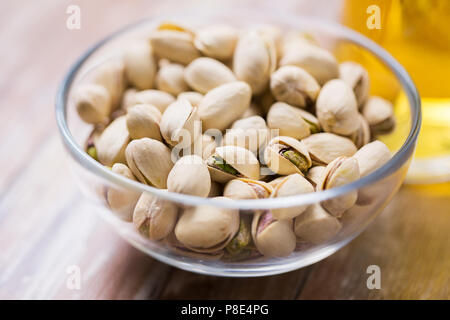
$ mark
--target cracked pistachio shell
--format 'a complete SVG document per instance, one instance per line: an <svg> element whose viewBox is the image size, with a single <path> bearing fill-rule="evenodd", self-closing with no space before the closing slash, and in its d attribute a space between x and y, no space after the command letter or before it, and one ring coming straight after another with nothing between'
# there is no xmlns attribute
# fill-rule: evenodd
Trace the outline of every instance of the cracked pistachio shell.
<svg viewBox="0 0 450 320"><path fill-rule="evenodd" d="M125 190L127 189L113 188L112 187L107 189L106 194L107 201L109 206L113 212L117 214L120 218L126 221L132 221L133 211L138 200L140 196L140 193L133 191ZM121 163L115 163L112 167L112 172L119 174L129 179L136 181L136 180L130 169L125 165Z"/></svg>
<svg viewBox="0 0 450 320"><path fill-rule="evenodd" d="M394 115L393 108L392 104L388 101L378 96L370 97L363 107L362 114L367 121L369 125L371 131L374 136L381 134L386 134L390 132L394 129L395 125L395 120Z"/></svg>
<svg viewBox="0 0 450 320"><path fill-rule="evenodd" d="M296 244L296 239L293 228L293 219L285 220L275 220L271 213L267 210L262 213L255 213L252 222L252 237L256 247L261 254L267 257L284 257L289 255L294 251Z"/></svg>
<svg viewBox="0 0 450 320"><path fill-rule="evenodd" d="M174 203L162 199L147 193L142 193L135 207L133 215L133 223L137 230L145 237L151 240L160 240L168 236L174 229L178 213L178 208Z"/></svg>
<svg viewBox="0 0 450 320"><path fill-rule="evenodd" d="M295 218L294 225L295 235L301 239L316 244L324 243L334 237L342 228L341 224L337 218L330 215L318 204L311 204L302 214Z"/></svg>
<svg viewBox="0 0 450 320"><path fill-rule="evenodd" d="M303 174L312 164L311 159L307 150L305 146L302 142L290 137L284 136L278 136L270 140L265 150L264 154L264 158L267 165L272 171L278 174L283 175L287 175L297 173ZM298 167L292 162L280 154L280 151L285 148L290 148L301 155L304 161L301 164L301 168Z"/></svg>
<svg viewBox="0 0 450 320"><path fill-rule="evenodd" d="M145 90L133 93L131 91L126 105L126 109L136 104L149 104L154 106L158 108L161 113L165 111L168 106L175 101L175 98L170 94L166 92L152 89L147 89L149 90Z"/></svg>
<svg viewBox="0 0 450 320"><path fill-rule="evenodd" d="M98 158L101 163L106 166L112 166L115 162L125 163L125 149L130 139L126 123L126 116L121 116L116 119L107 126L100 136L96 144Z"/></svg>
<svg viewBox="0 0 450 320"><path fill-rule="evenodd" d="M357 106L362 106L367 99L369 94L370 85L370 81L368 73L364 67L358 63L350 61L346 61L339 65L339 78L346 82L352 89L355 95L357 102Z"/></svg>
<svg viewBox="0 0 450 320"><path fill-rule="evenodd" d="M322 166L318 165L320 166L315 166L309 169L306 175L306 178L311 182L314 187L314 188L321 182L321 178L325 171L326 167L327 166Z"/></svg>
<svg viewBox="0 0 450 320"><path fill-rule="evenodd" d="M167 185L168 191L202 197L207 197L211 188L211 180L207 165L204 162L202 158L196 155L188 155L180 158L175 164L169 174L167 181Z"/></svg>
<svg viewBox="0 0 450 320"><path fill-rule="evenodd" d="M310 136L302 140L308 151L314 164L319 165L326 165L331 162L335 159L340 156L346 156L351 157L357 150L357 149L353 142L349 139L330 133L318 133Z"/></svg>
<svg viewBox="0 0 450 320"><path fill-rule="evenodd" d="M247 82L250 86L254 95L261 93L268 87L270 76L275 69L277 61L276 54L276 49L272 39L259 32L252 31L242 35L239 39L234 52L233 65L233 70L236 76L239 80Z"/></svg>
<svg viewBox="0 0 450 320"><path fill-rule="evenodd" d="M220 62L211 58L205 57L200 57L191 62L186 68L184 74L185 80L190 87L199 92L205 94L211 90L223 84L235 81L237 81L232 71L227 66Z"/></svg>
<svg viewBox="0 0 450 320"><path fill-rule="evenodd" d="M165 189L167 186L167 178L173 166L170 149L160 141L148 138L143 138L131 141L128 145L125 152L127 164L135 176L140 182L154 186L161 189Z"/></svg>
<svg viewBox="0 0 450 320"><path fill-rule="evenodd" d="M226 133L223 140L223 145L234 145L242 147L256 153L260 147L266 143L268 138L269 132L265 121L262 117L258 116L253 116L248 118L240 119L236 120L232 125L231 129L227 129Z"/></svg>
<svg viewBox="0 0 450 320"><path fill-rule="evenodd" d="M224 248L235 235L239 228L239 211L235 209L229 209L211 206L199 206L186 209L182 214L177 223L175 229L176 238L186 247L191 250L202 253L213 252Z"/></svg>
<svg viewBox="0 0 450 320"><path fill-rule="evenodd" d="M196 35L194 42L195 47L202 52L205 56L221 60L229 60L233 55L234 50L237 42L238 37L238 33L234 28L227 26L222 26L218 25L216 26L212 26L199 31Z"/></svg>
<svg viewBox="0 0 450 320"><path fill-rule="evenodd" d="M369 125L367 121L363 116L359 114L358 116L359 120L359 124L360 123L358 128L352 135L348 136L349 139L353 141L355 145L358 149L370 142L371 136Z"/></svg>
<svg viewBox="0 0 450 320"><path fill-rule="evenodd" d="M350 87L343 80L335 79L326 83L322 88L317 99L316 106L316 111L317 117L324 131L344 135L349 135L355 132L358 128L360 123L358 118L359 114L354 93Z"/></svg>
<svg viewBox="0 0 450 320"><path fill-rule="evenodd" d="M177 97L177 99L182 100L180 99L185 99L189 101L193 107L198 107L203 98L203 95L197 92L191 91L181 92Z"/></svg>
<svg viewBox="0 0 450 320"><path fill-rule="evenodd" d="M262 181L250 179L241 178L231 180L227 183L224 189L223 195L228 198L233 199L257 199L268 198L273 190L270 185Z"/></svg>
<svg viewBox="0 0 450 320"><path fill-rule="evenodd" d="M270 80L270 87L272 93L277 100L299 107L305 107L314 103L320 91L320 87L316 80L305 70L296 66L283 66L273 73L272 74Z"/></svg>
<svg viewBox="0 0 450 320"><path fill-rule="evenodd" d="M278 102L273 104L267 115L267 124L270 129L278 129L280 135L287 136L297 139L302 139L321 130L318 120L312 114L283 102Z"/></svg>
<svg viewBox="0 0 450 320"><path fill-rule="evenodd" d="M161 112L155 107L151 105L145 104L138 104L129 108L127 112L126 119L128 131L132 139L138 139L146 137L162 141L159 124L161 120Z"/></svg>
<svg viewBox="0 0 450 320"><path fill-rule="evenodd" d="M202 100L198 108L198 113L202 122L204 130L212 128L223 130L227 128L247 110L250 104L251 96L251 90L248 84L240 81L227 83L213 89L206 94Z"/></svg>
<svg viewBox="0 0 450 320"><path fill-rule="evenodd" d="M147 41L142 41L133 44L126 48L123 57L125 69L125 74L127 79L130 84L140 90L149 89L153 87L155 75L157 70L157 67L152 48Z"/></svg>
<svg viewBox="0 0 450 320"><path fill-rule="evenodd" d="M199 121L198 113L196 107L192 107L188 100L182 99L184 100L177 100L170 105L164 112L161 119L160 126L161 133L167 143L173 146L177 145L182 140L183 144L190 145L194 142L201 132L196 132L195 126L195 122Z"/></svg>
<svg viewBox="0 0 450 320"><path fill-rule="evenodd" d="M355 153L353 157L358 161L359 168L361 177L365 176L379 168L391 159L392 155L388 148L383 142L376 140L364 146Z"/></svg>
<svg viewBox="0 0 450 320"><path fill-rule="evenodd" d="M162 66L158 72L156 78L156 88L160 90L171 94L175 96L183 92L188 90L188 86L184 78L184 72L185 68L180 64L173 63L169 63Z"/></svg>
<svg viewBox="0 0 450 320"><path fill-rule="evenodd" d="M285 47L284 55L282 57L280 61L280 66L291 65L297 66L302 68L315 78L317 82L321 85L332 79L338 78L339 74L339 70L338 63L334 56L328 51L307 41L298 41L293 45L289 45Z"/></svg>
<svg viewBox="0 0 450 320"><path fill-rule="evenodd" d="M347 157L338 157L330 163L327 166L320 182L317 186L318 191L326 190L342 186L357 180L360 178L360 174L358 162L354 157ZM351 191L346 194L322 202L322 206L333 216L339 217L347 210L355 204L359 193L356 191Z"/></svg>
<svg viewBox="0 0 450 320"><path fill-rule="evenodd" d="M199 50L194 46L192 33L179 30L172 30L167 29L155 31L151 36L149 40L154 51L160 58L164 58L177 63L185 65L189 63L200 56Z"/></svg>
<svg viewBox="0 0 450 320"><path fill-rule="evenodd" d="M301 175L296 173L285 177L282 181L278 183L271 195L272 198L276 198L293 196L301 194L310 193L315 192L314 188L310 182L305 178ZM279 220L291 219L303 213L308 206L309 205L298 206L272 209L271 212L274 219Z"/></svg>
<svg viewBox="0 0 450 320"><path fill-rule="evenodd" d="M108 121L108 117L111 111L111 98L108 91L102 86L94 84L83 84L76 87L73 98L74 104L79 115L82 120L88 123L94 124L99 123L104 123Z"/></svg>

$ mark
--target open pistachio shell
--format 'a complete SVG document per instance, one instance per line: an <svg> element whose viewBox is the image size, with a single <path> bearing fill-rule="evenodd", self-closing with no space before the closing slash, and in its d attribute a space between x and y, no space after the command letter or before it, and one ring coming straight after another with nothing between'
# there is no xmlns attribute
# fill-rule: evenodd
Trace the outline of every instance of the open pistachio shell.
<svg viewBox="0 0 450 320"><path fill-rule="evenodd" d="M184 99L188 100L191 104L192 106L197 107L198 107L203 98L203 95L200 93L192 91L181 92L177 97L177 99Z"/></svg>
<svg viewBox="0 0 450 320"><path fill-rule="evenodd" d="M391 159L392 155L388 148L383 142L376 140L364 146L355 153L353 157L358 161L359 168L361 177L365 176L379 168Z"/></svg>
<svg viewBox="0 0 450 320"><path fill-rule="evenodd" d="M370 97L363 107L362 114L367 121L370 127L371 131L374 136L382 134L386 134L390 132L394 129L395 125L395 120L394 115L393 108L392 104L388 101L378 96Z"/></svg>
<svg viewBox="0 0 450 320"><path fill-rule="evenodd" d="M138 89L141 90L153 88L153 85L157 68L156 62L153 54L153 50L150 44L146 41L141 41L133 44L126 48L123 57L125 69L125 74L128 82Z"/></svg>
<svg viewBox="0 0 450 320"><path fill-rule="evenodd" d="M258 116L252 116L252 117L240 119L235 121L231 127L232 128L227 130L223 140L223 145L233 145L242 147L256 153L260 147L266 143L269 135L268 129L265 121L262 117Z"/></svg>
<svg viewBox="0 0 450 320"><path fill-rule="evenodd" d="M94 124L107 122L111 109L111 98L109 92L102 86L95 84L84 84L77 87L74 93L73 100L77 111L81 119L86 122Z"/></svg>
<svg viewBox="0 0 450 320"><path fill-rule="evenodd" d="M273 190L270 185L262 181L250 179L241 178L231 180L227 183L224 189L223 195L228 198L233 199L257 199L268 198Z"/></svg>
<svg viewBox="0 0 450 320"><path fill-rule="evenodd" d="M229 165L233 167L241 176L252 179L258 180L260 175L259 168L259 163L255 155L248 150L244 148L236 146L223 146L216 148L215 153L221 158Z"/></svg>
<svg viewBox="0 0 450 320"><path fill-rule="evenodd" d="M106 166L112 166L115 162L125 163L125 149L130 139L126 123L126 116L121 116L109 124L102 133L99 138L96 144L98 158L101 163Z"/></svg>
<svg viewBox="0 0 450 320"><path fill-rule="evenodd" d="M338 219L329 214L318 204L312 204L300 215L295 220L294 225L295 235L301 239L316 244L323 243L331 239L339 232L342 227Z"/></svg>
<svg viewBox="0 0 450 320"><path fill-rule="evenodd" d="M349 139L334 134L328 133L318 133L310 136L302 140L308 151L314 164L317 165L326 165L335 159L340 156L346 156L351 157L357 150L357 149L353 142Z"/></svg>
<svg viewBox="0 0 450 320"><path fill-rule="evenodd" d="M126 119L128 131L132 139L138 139L146 137L162 141L159 124L161 120L161 114L159 110L155 107L151 105L145 104L138 104L129 108L127 112Z"/></svg>
<svg viewBox="0 0 450 320"><path fill-rule="evenodd" d="M167 187L169 191L202 197L207 197L211 188L211 178L206 164L204 163L202 158L196 155L187 155L178 160L173 167L168 176L167 183Z"/></svg>
<svg viewBox="0 0 450 320"><path fill-rule="evenodd" d="M168 63L162 66L161 66L156 76L156 89L160 90L176 96L181 93L188 90L188 86L184 78L184 74L185 68L180 64L172 63Z"/></svg>
<svg viewBox="0 0 450 320"><path fill-rule="evenodd" d="M267 165L273 172L282 175L287 175L295 173L299 173L301 174L305 173L312 164L308 151L302 142L290 137L284 136L279 136L270 140L264 152L264 158Z"/></svg>
<svg viewBox="0 0 450 320"><path fill-rule="evenodd" d="M363 66L358 63L351 61L347 61L339 64L339 78L345 81L352 89L355 95L357 102L357 106L362 106L367 99L369 94L370 85L370 81L369 76L367 70Z"/></svg>
<svg viewBox="0 0 450 320"><path fill-rule="evenodd" d="M126 109L136 104L149 104L154 106L158 108L161 113L165 111L168 106L175 101L175 98L170 94L166 92L152 89L140 91L139 92L131 93L126 104Z"/></svg>
<svg viewBox="0 0 450 320"><path fill-rule="evenodd" d="M293 196L301 194L310 193L314 192L314 188L309 181L305 179L302 175L296 173L288 176L283 179L274 189L273 193L271 195L272 198L276 198ZM303 212L307 207L307 205L298 206L272 209L271 212L274 219L280 220L291 219L303 213Z"/></svg>
<svg viewBox="0 0 450 320"><path fill-rule="evenodd" d="M158 188L165 189L167 186L167 178L173 166L170 149L161 142L160 141L148 138L143 138L141 139L131 141L128 145L125 152L127 164L133 173L140 182L154 186Z"/></svg>
<svg viewBox="0 0 450 320"><path fill-rule="evenodd" d="M145 237L154 240L160 240L168 236L174 229L178 213L178 208L174 203L162 199L147 193L143 193L140 197L136 205L133 215L133 223L138 231Z"/></svg>
<svg viewBox="0 0 450 320"><path fill-rule="evenodd" d="M238 37L238 33L234 28L227 26L212 26L204 29L198 32L195 37L194 44L198 50L199 50L206 56L217 59L222 60L227 60L231 58L233 54L236 44Z"/></svg>

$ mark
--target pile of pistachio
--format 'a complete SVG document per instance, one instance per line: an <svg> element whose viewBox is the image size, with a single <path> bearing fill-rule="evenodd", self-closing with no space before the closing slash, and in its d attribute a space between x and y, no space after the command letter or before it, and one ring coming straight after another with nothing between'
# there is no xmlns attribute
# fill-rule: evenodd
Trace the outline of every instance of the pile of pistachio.
<svg viewBox="0 0 450 320"><path fill-rule="evenodd" d="M173 23L163 23L144 39L126 46L120 58L108 60L92 70L74 90L72 100L81 118L95 127L86 144L87 153L117 174L166 191L202 197L237 199L254 199L287 197L329 189L350 183L374 171L390 159L391 153L384 144L376 139L377 135L389 133L395 126L392 104L380 97L369 95L369 75L360 64L350 61L339 63L332 53L323 48L310 36L297 32L286 32L270 25L242 31L228 26L210 26L194 29ZM164 200L149 194L108 187L104 192L108 206L124 220L132 221L141 234L149 239L166 243L179 253L201 258L219 258L235 260L258 257L284 257L299 248L299 243L320 244L332 239L342 228L342 216L359 200L357 191L313 205L264 210L242 211L211 206L188 206ZM191 148L181 150L174 162L174 150L182 144ZM210 132L223 134L222 140Z"/></svg>

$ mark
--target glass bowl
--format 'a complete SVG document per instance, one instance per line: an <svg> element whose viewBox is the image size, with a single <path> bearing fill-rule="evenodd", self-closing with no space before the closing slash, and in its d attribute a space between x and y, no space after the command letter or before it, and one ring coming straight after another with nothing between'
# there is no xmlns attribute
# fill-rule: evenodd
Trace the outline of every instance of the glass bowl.
<svg viewBox="0 0 450 320"><path fill-rule="evenodd" d="M56 105L56 117L59 130L66 150L69 155L69 162L82 193L90 200L104 219L109 222L120 235L136 248L165 263L188 271L219 276L241 277L271 275L286 272L309 265L327 257L341 248L363 231L388 203L400 187L406 175L415 146L420 126L421 117L419 96L412 81L403 67L384 50L369 39L345 27L331 22L292 15L285 12L258 13L257 11L239 10L232 11L224 9L186 12L150 18L127 27L111 35L96 44L79 58L65 77L57 94ZM167 192L124 178L98 163L85 152L83 147L92 127L80 120L70 100L72 89L92 68L108 59L113 59L118 56L127 42L139 38L145 38L150 30L165 21L173 21L200 26L220 23L243 27L271 24L284 28L311 33L325 48L333 51L341 61L340 52L356 49L366 51L389 72L395 82L402 88L401 93L408 101L409 109L403 111L409 115L397 123L396 134L402 137L401 144L388 145L394 155L386 164L370 174L350 184L324 191L282 198L228 201L224 199L203 198ZM242 260L234 260L223 258L218 260L211 257L192 254L186 255L184 251L168 245L169 241L152 241L145 238L135 229L132 223L121 220L109 207L104 194L111 189L128 192L149 193L161 200L175 205L179 212L185 208L209 205L211 210L226 208L238 210L240 215L251 215L259 210L267 210L319 203L325 200L339 197L355 191L360 195L356 205L345 212L340 220L342 227L339 233L325 243L313 244L299 240L295 251L287 257L277 258L269 258L258 256Z"/></svg>

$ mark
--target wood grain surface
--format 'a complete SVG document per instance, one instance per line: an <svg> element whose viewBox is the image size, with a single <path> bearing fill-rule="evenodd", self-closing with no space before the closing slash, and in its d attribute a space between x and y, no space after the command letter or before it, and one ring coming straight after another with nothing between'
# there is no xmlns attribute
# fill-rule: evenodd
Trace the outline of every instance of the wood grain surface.
<svg viewBox="0 0 450 320"><path fill-rule="evenodd" d="M306 268L285 274L260 278L234 279L203 276L172 268L149 257L127 244L97 215L87 201L82 198L66 165L65 154L56 129L54 114L54 99L58 84L74 60L97 40L126 24L151 15L185 7L212 5L213 1L112 1L108 0L59 1L55 0L25 1L0 1L0 38L2 42L0 53L0 107L1 115L0 138L0 268L0 299L187 299L191 298L226 299L450 299L450 184L421 187L403 187L392 202L367 230L347 246L327 259ZM320 1L285 1L287 9L304 14L336 16L336 10L320 10ZM66 9L72 3L81 7L82 19L81 30L67 30L66 25ZM368 266L374 264L381 267L381 289L369 290L366 285ZM80 290L70 290L67 285L68 269L72 264L80 267L82 278ZM251 7L258 3L259 8L269 10L276 2L238 1Z"/></svg>

